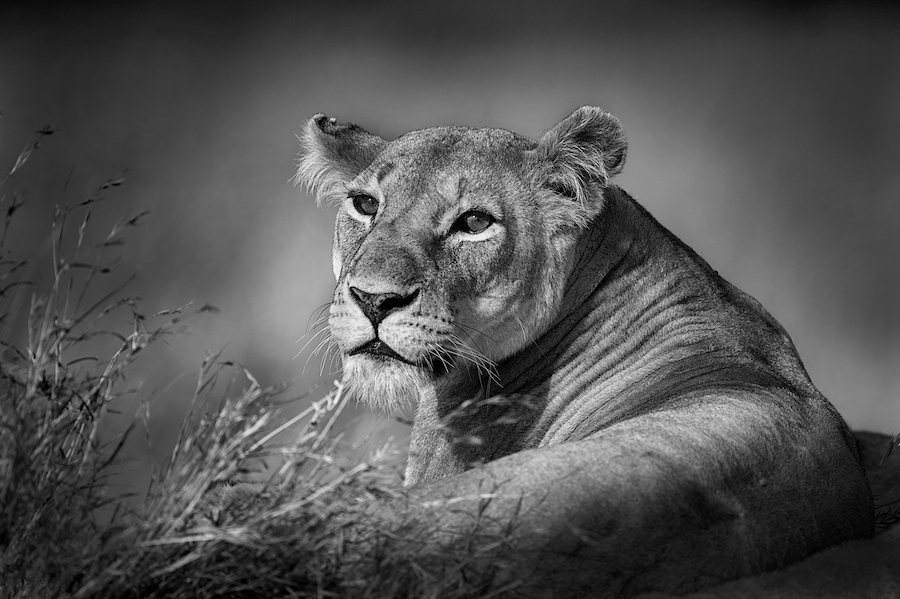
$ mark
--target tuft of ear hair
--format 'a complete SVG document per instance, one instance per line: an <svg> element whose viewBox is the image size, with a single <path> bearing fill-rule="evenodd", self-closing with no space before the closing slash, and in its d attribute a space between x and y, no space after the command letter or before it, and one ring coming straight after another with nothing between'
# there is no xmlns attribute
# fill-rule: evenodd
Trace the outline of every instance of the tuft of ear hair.
<svg viewBox="0 0 900 599"><path fill-rule="evenodd" d="M303 184L316 198L319 205L342 200L345 196L345 186L371 163L386 143L383 139L354 124L337 123L336 119L327 117L323 114L316 114L306 124L299 138L300 142L297 171L293 179L295 184Z"/></svg>
<svg viewBox="0 0 900 599"><path fill-rule="evenodd" d="M601 210L603 198L602 191L611 185L611 179L623 169L627 145L625 135L617 118L599 108L585 106L578 109L544 134L539 140L534 152L539 164L540 185L558 195L577 201L577 213L572 215L580 224Z"/></svg>

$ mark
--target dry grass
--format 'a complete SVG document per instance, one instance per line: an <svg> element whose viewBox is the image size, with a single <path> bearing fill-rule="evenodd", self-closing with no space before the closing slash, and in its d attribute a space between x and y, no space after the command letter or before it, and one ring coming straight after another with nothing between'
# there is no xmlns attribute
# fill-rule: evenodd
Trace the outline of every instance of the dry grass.
<svg viewBox="0 0 900 599"><path fill-rule="evenodd" d="M153 417L147 399L126 431L111 442L100 442L108 413L130 393L124 381L145 348L173 332L184 318L216 310L211 306L168 310L145 317L138 298L120 295L130 279L116 285L113 252L121 251L123 232L139 223L144 213L125 218L97 243L90 242L90 211L125 180L122 174L107 181L89 199L56 208L52 223L52 276L46 290L20 278L25 262L13 260L2 244L25 195L3 188L56 128L48 127L38 132L0 183L0 208L5 216L0 241L0 543L0 597L32 598L181 597L492 597L491 571L503 563L477 568L468 557L474 536L435 550L422 541L432 535L428 523L411 520L396 501L396 450L386 446L364 463L346 463L333 425L348 400L340 385L297 417L276 427L286 389L262 387L246 369L211 355L203 362L189 412L167 465L154 475L147 496L137 508L128 508L128 496L111 494L107 481L114 468L128 467L120 457L127 437ZM130 312L130 331L107 330L109 314ZM107 356L85 354L98 337L116 341ZM22 293L31 295L28 315L11 313ZM26 327L7 326L17 318L28 320ZM276 445L275 438L295 439L288 445Z"/></svg>

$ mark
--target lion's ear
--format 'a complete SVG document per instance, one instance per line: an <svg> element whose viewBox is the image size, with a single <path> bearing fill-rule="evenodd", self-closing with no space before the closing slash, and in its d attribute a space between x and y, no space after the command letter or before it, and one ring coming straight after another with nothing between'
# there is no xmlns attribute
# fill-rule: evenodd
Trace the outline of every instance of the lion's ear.
<svg viewBox="0 0 900 599"><path fill-rule="evenodd" d="M602 201L602 190L610 185L612 177L620 172L624 164L627 144L624 133L617 118L599 108L591 107L581 107L543 135L534 151L539 164L538 174L541 179L539 185L557 194L576 200L581 208L594 215L600 209Z"/></svg>
<svg viewBox="0 0 900 599"><path fill-rule="evenodd" d="M306 186L316 197L319 204L342 199L345 194L345 185L369 165L386 143L383 139L354 124L340 124L334 119L318 113L307 122L300 137L301 145L295 182Z"/></svg>

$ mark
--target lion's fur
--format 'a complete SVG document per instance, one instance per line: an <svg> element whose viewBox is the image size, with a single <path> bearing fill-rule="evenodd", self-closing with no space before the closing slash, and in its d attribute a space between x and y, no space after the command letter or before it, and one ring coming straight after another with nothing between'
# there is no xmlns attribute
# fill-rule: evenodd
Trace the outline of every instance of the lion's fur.
<svg viewBox="0 0 900 599"><path fill-rule="evenodd" d="M297 178L326 201L340 202L334 238L336 289L330 316L331 331L344 361L345 379L367 402L391 408L410 400L418 400L407 474L412 509L451 531L464 528L476 512L480 522L501 522L514 514L519 525L511 541L527 585L574 594L600 589L605 597L651 590L682 592L789 564L830 545L873 534L872 500L851 434L833 407L812 385L786 332L754 299L731 286L611 181L625 160L625 138L615 117L585 106L535 141L498 129L435 128L410 133L390 142L318 114L305 128ZM459 219L470 211L488 214L495 220L482 232L460 230ZM374 198L378 212L370 216L357 209L356 197ZM393 357L362 349L377 340L395 350ZM378 307L377 317L365 312L366 296ZM454 510L441 509L441 498L453 499Z"/></svg>

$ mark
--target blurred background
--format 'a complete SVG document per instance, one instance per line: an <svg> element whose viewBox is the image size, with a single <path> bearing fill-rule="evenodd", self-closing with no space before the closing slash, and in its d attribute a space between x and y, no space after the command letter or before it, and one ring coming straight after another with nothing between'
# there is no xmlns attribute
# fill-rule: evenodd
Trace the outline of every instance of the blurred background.
<svg viewBox="0 0 900 599"><path fill-rule="evenodd" d="M145 210L152 212L129 236L112 283L138 274L126 292L142 296L147 314L191 302L216 304L223 313L189 320L188 331L145 356L127 383L154 398L150 433L157 462L169 452L206 351L219 351L246 366L263 385L291 382L295 392L321 398L334 378L307 349L297 357L315 310L330 300L333 282L329 257L333 211L316 209L313 199L291 185L300 124L317 111L355 123L387 138L430 125L497 126L535 137L582 104L600 105L621 118L629 139L628 161L619 183L728 279L760 300L791 334L815 383L854 427L892 433L900 426L900 10L879 3L816 3L522 2L395 2L196 3L7 3L0 10L0 170L7 173L33 132L50 123L60 126L2 190L27 189L27 198L10 231L13 254L31 260L31 277L49 276L50 226L54 203L86 199L106 180L127 169L127 179L92 216L91 229L103 235L117 219ZM379 422L402 441L405 429L382 415ZM374 425L360 406L348 418ZM308 398L289 408L295 413L308 405ZM126 312L113 317L128 329Z"/></svg>

